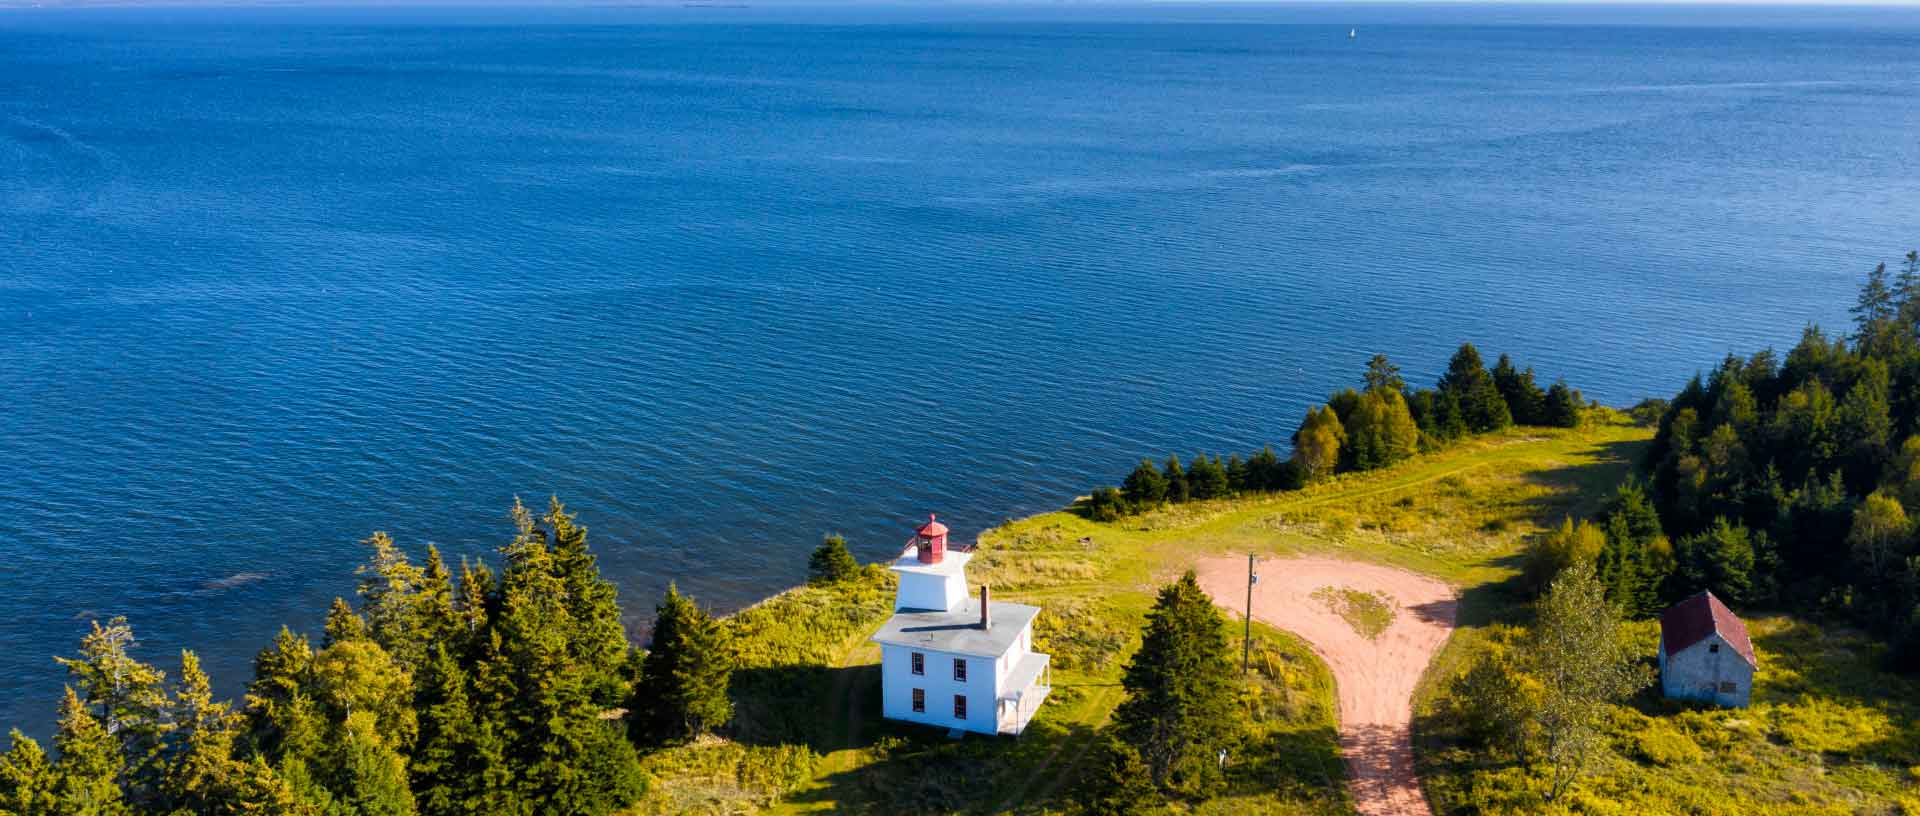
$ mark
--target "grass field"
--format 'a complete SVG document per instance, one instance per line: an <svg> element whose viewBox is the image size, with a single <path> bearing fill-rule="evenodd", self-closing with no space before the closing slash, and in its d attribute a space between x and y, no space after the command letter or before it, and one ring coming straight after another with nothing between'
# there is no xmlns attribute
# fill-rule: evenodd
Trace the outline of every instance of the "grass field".
<svg viewBox="0 0 1920 816"><path fill-rule="evenodd" d="M997 597L1042 605L1035 647L1054 655L1054 694L1023 737L947 739L942 732L887 723L878 717L878 652L864 640L889 613L892 578L879 568L840 588L799 588L733 617L746 662L736 679L737 721L727 736L652 754L646 761L654 782L642 812L1040 813L1062 811L1091 739L1120 698L1118 680L1155 590L1203 555L1252 552L1264 556L1315 553L1379 562L1441 577L1462 587L1462 624L1483 626L1511 608L1522 539L1570 514L1588 514L1623 475L1648 433L1620 421L1577 431L1525 429L1479 438L1385 471L1346 476L1298 492L1178 506L1109 524L1095 524L1068 510L1015 521L982 534L969 579L992 586ZM1337 745L1331 676L1300 640L1256 624L1255 671L1243 698L1254 735L1230 762L1231 793L1200 808L1203 813L1333 814L1350 812Z"/></svg>

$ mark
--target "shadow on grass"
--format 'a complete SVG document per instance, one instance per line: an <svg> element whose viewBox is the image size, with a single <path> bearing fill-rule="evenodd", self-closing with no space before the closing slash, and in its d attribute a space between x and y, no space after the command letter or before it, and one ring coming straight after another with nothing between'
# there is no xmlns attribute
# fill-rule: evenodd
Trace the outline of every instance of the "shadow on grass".
<svg viewBox="0 0 1920 816"><path fill-rule="evenodd" d="M825 776L815 786L788 796L789 802L832 806L835 813L901 814L1033 812L1062 798L1072 787L1072 779L1056 779L1073 771L1078 748L1089 742L1093 731L1088 725L1034 722L1021 737L968 734L953 739L937 728L880 720L873 725L872 736L854 767Z"/></svg>

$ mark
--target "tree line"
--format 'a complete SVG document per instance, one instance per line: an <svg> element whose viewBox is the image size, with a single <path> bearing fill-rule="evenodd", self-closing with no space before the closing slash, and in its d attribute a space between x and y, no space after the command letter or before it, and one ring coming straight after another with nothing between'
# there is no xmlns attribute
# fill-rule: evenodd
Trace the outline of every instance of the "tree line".
<svg viewBox="0 0 1920 816"><path fill-rule="evenodd" d="M1144 458L1119 486L1094 490L1085 507L1091 517L1102 522L1168 505L1243 494L1295 490L1338 473L1383 468L1443 447L1469 435L1496 431L1515 425L1572 428L1580 424L1586 406L1581 393L1560 380L1543 390L1532 368L1520 369L1504 353L1489 371L1476 347L1467 342L1456 351L1435 387L1409 391L1398 367L1383 354L1371 357L1359 390L1350 387L1332 395L1325 404L1311 407L1291 439L1291 456L1282 460L1270 445L1244 458L1197 455L1183 465L1176 454L1160 465Z"/></svg>
<svg viewBox="0 0 1920 816"><path fill-rule="evenodd" d="M358 605L335 599L318 643L286 628L254 659L254 675L240 704L215 700L194 652L184 651L176 679L133 657L134 634L123 618L92 626L76 657L60 659L72 678L60 706L54 757L16 729L0 762L0 813L12 816L131 816L135 814L260 814L264 816L394 816L474 814L610 814L636 801L644 791L640 752L702 734L729 722L732 654L726 628L671 585L658 608L650 649L636 649L628 641L613 585L601 577L584 528L556 499L541 517L515 502L513 536L499 551L502 567L462 561L457 579L434 547L418 565L381 532L369 537L370 560L359 570Z"/></svg>
<svg viewBox="0 0 1920 816"><path fill-rule="evenodd" d="M1850 621L1890 638L1895 660L1907 670L1920 670L1920 536L1913 519L1920 510L1920 254L1909 252L1895 275L1882 263L1869 274L1852 309L1854 332L1842 339L1810 325L1783 359L1770 348L1745 357L1729 355L1707 375L1695 375L1673 399L1644 402L1634 413L1658 425L1640 478L1621 486L1597 521L1568 524L1534 544L1532 575L1545 577L1564 564L1591 560L1610 600L1630 616L1646 617L1702 588L1733 604L1777 608Z"/></svg>

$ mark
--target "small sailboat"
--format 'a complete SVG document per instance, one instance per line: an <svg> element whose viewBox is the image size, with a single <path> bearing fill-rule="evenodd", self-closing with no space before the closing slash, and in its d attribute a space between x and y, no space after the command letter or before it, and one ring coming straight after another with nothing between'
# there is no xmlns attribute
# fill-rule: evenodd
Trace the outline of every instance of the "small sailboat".
<svg viewBox="0 0 1920 816"><path fill-rule="evenodd" d="M1357 39L1357 29L1350 29L1348 36L1350 40Z"/></svg>

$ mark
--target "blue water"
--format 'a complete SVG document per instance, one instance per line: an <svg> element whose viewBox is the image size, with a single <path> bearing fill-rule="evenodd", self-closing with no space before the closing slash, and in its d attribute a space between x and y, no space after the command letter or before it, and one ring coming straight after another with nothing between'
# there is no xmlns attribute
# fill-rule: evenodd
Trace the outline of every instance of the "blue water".
<svg viewBox="0 0 1920 816"><path fill-rule="evenodd" d="M154 661L190 644L231 691L281 621L314 629L328 599L351 590L358 539L383 528L408 545L476 556L503 540L509 502L559 493L582 514L638 628L668 579L725 610L797 581L820 535L842 530L868 560L893 553L922 513L938 510L960 533L1058 505L1146 453L1241 450L1285 439L1308 403L1354 380L1368 355L1384 351L1427 382L1460 339L1507 352L1616 405L1665 392L1724 352L1790 342L1808 320L1836 327L1864 270L1920 241L1920 22L1911 11L1292 7L1266 8L427 11L0 11L0 615L0 721L45 730L64 674L47 658L70 650L91 617L129 615Z"/></svg>

